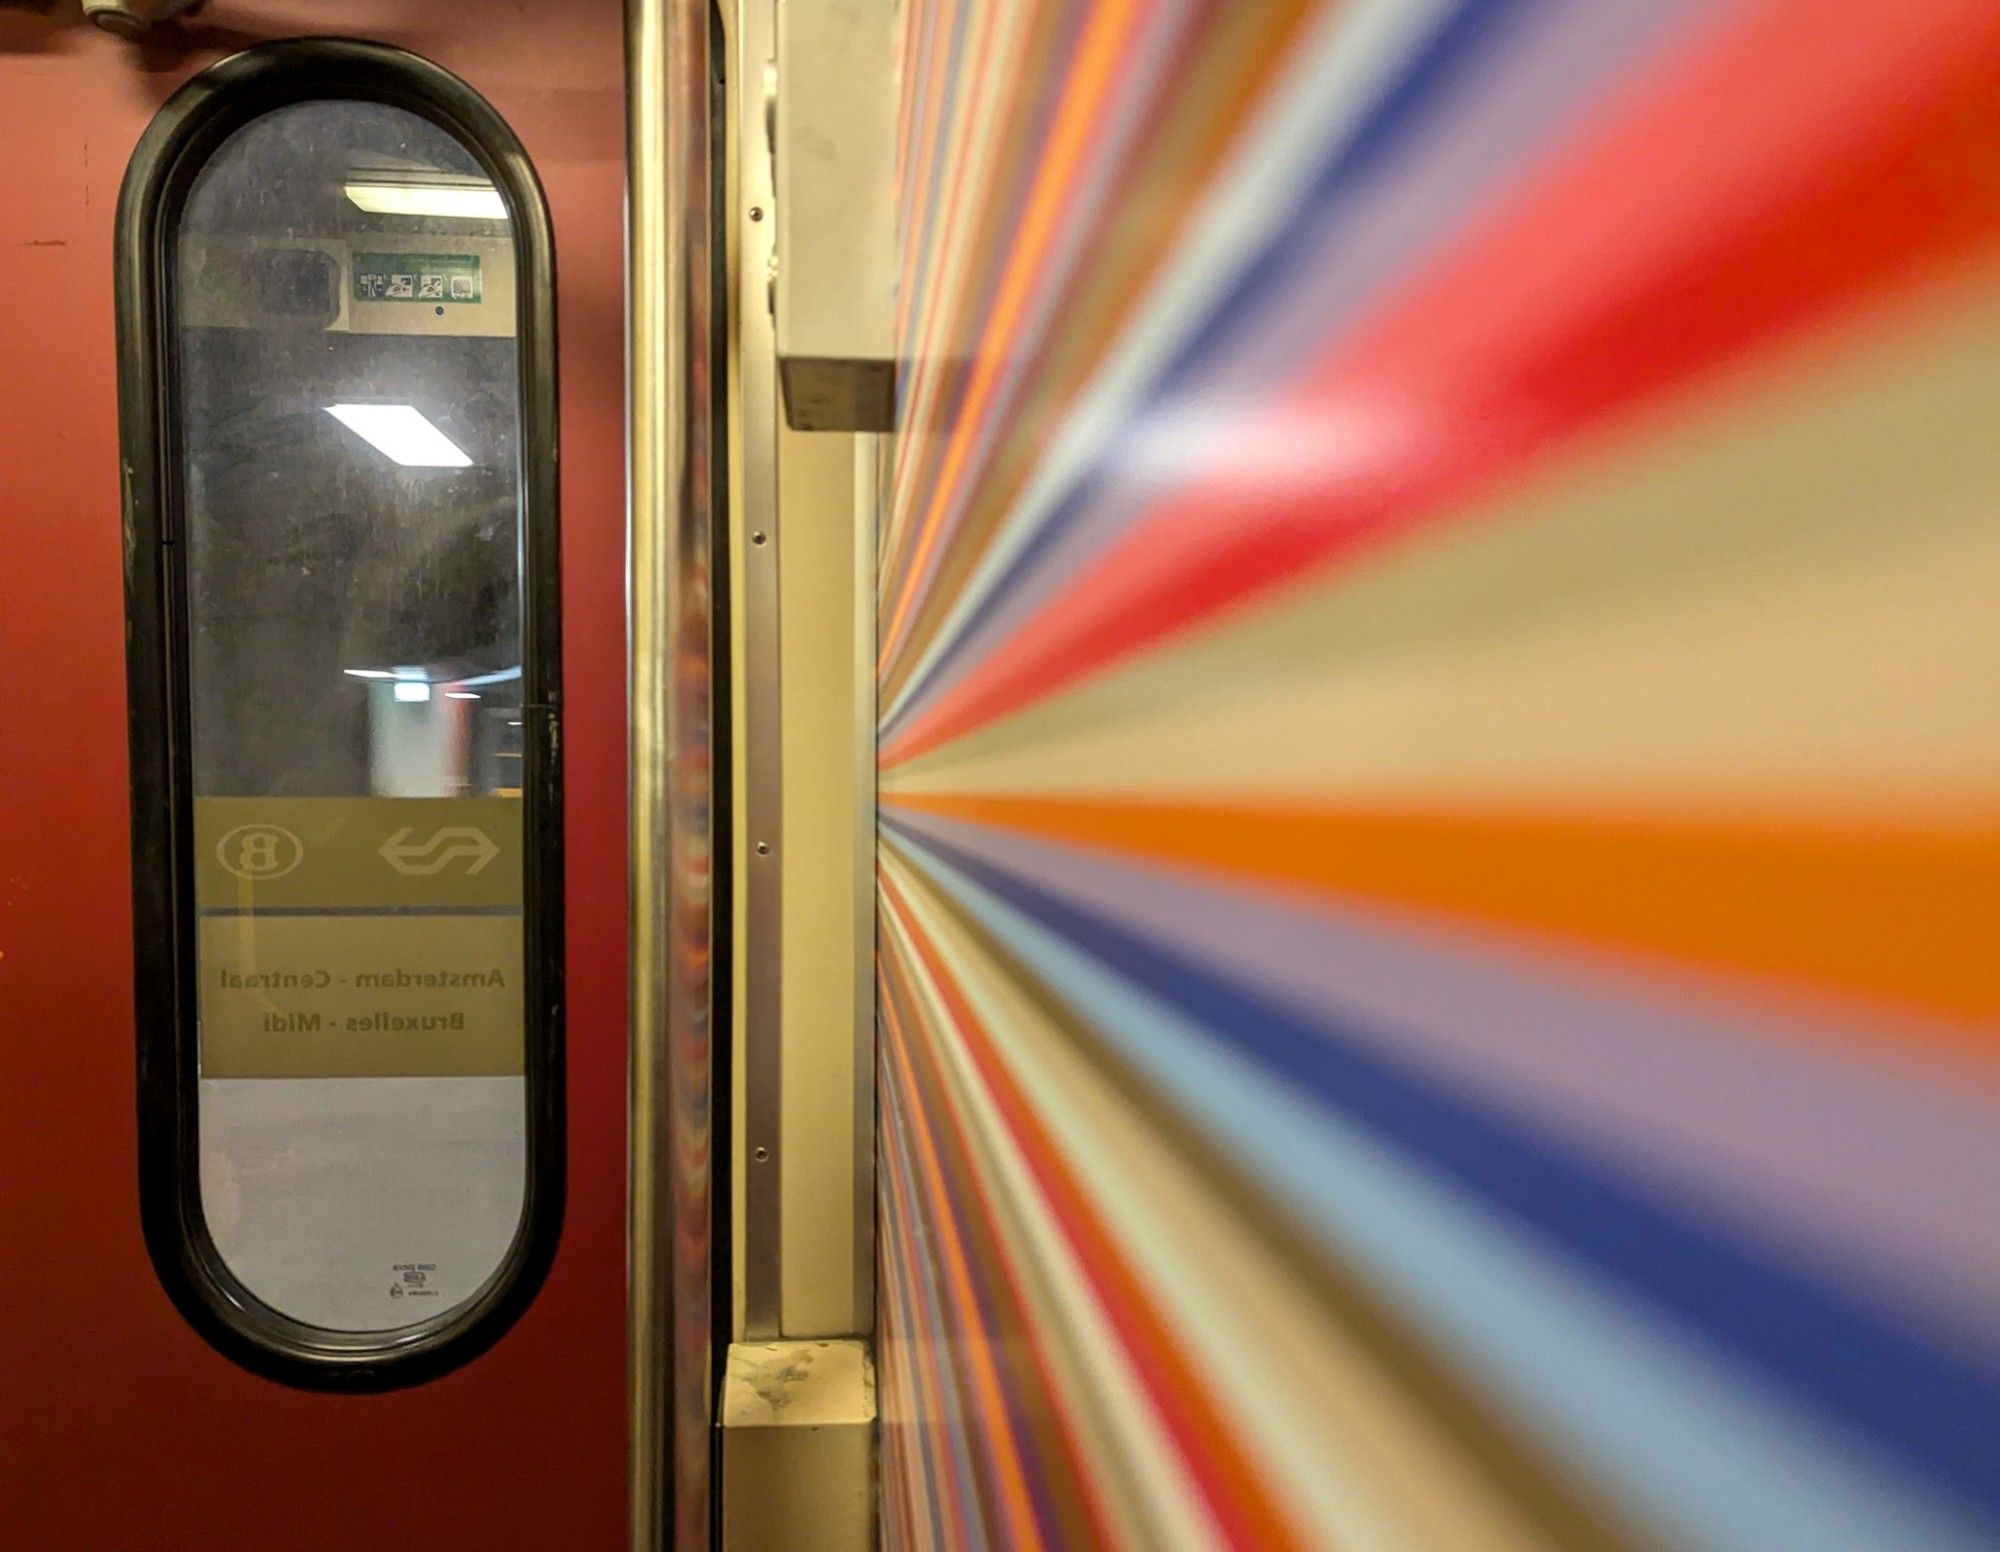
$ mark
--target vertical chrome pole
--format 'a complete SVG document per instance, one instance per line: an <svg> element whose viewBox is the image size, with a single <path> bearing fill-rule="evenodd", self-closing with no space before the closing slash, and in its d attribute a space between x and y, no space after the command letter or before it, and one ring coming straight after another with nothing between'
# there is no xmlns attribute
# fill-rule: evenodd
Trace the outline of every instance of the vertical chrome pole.
<svg viewBox="0 0 2000 1552"><path fill-rule="evenodd" d="M628 206L627 231L630 745L630 1009L628 1100L628 1253L631 1552L708 1552L710 1515L710 760L710 151L709 0L627 0Z"/></svg>

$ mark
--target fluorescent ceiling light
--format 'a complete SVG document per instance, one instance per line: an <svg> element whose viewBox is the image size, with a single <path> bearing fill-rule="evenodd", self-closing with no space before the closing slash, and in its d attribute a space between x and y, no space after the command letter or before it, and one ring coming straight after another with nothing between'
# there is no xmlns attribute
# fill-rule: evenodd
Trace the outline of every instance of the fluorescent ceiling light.
<svg viewBox="0 0 2000 1552"><path fill-rule="evenodd" d="M357 668L350 668L342 671L347 675L361 679L370 680L384 680L393 679L398 676L392 671L385 669Z"/></svg>
<svg viewBox="0 0 2000 1552"><path fill-rule="evenodd" d="M326 411L398 464L407 467L468 467L472 461L461 449L410 404L332 404Z"/></svg>
<svg viewBox="0 0 2000 1552"><path fill-rule="evenodd" d="M445 692L447 698L462 700L472 700L481 698L477 692L461 690L454 690Z"/></svg>
<svg viewBox="0 0 2000 1552"><path fill-rule="evenodd" d="M516 665L485 674L460 678L457 682L465 687L480 686L517 680L523 675L521 665Z"/></svg>
<svg viewBox="0 0 2000 1552"><path fill-rule="evenodd" d="M398 702L425 703L431 700L431 686L426 682L399 679L393 686L394 699Z"/></svg>
<svg viewBox="0 0 2000 1552"><path fill-rule="evenodd" d="M427 216L504 221L509 217L501 194L492 185L408 184L384 182L349 182L343 187L347 199L360 209L373 214Z"/></svg>

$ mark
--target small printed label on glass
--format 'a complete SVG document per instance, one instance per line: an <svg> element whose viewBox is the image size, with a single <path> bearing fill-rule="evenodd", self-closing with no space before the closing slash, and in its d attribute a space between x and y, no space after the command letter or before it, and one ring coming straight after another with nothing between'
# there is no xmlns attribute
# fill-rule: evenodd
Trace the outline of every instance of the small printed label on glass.
<svg viewBox="0 0 2000 1552"><path fill-rule="evenodd" d="M359 253L353 255L353 295L356 300L373 302L392 301L476 303L482 298L480 258L469 254Z"/></svg>

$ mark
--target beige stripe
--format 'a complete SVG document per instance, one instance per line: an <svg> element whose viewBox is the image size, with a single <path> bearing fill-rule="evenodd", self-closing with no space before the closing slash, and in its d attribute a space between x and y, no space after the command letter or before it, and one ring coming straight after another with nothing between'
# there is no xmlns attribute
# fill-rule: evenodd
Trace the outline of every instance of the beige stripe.
<svg viewBox="0 0 2000 1552"><path fill-rule="evenodd" d="M1107 1226L1162 1301L1161 1312L1212 1381L1214 1395L1271 1472L1272 1485L1316 1543L1362 1552L1474 1546L1485 1552L1543 1552L1548 1545L1417 1406L1400 1380L1334 1319L1194 1164L1166 1140L1129 1093L1119 1092L966 932L936 908L918 884L915 907L989 1025L1010 1067L1107 1213Z"/></svg>
<svg viewBox="0 0 2000 1552"><path fill-rule="evenodd" d="M1237 137L1256 139L1254 121L1271 110L1261 91L1284 92L1271 78L1293 67L1287 52L1310 8L1296 0L1270 0L1237 25L1209 38L1173 83L1174 112L1148 134L1119 185L1116 206L1091 240L1089 259L1069 281L1060 312L1034 341L1034 371L1020 386L983 465L968 472L959 529L945 540L931 580L923 585L909 631L881 688L886 701L894 698L945 622L967 581L985 561L1001 529L996 519L1018 503L1095 373L1102 383L1109 341L1147 316L1142 299L1160 281L1176 238L1195 212L1213 210L1219 193L1239 198L1240 181L1215 178L1216 167L1237 150ZM1350 50L1359 53L1374 30L1349 19ZM1317 73L1318 91L1330 89L1323 71ZM1025 350L1025 336L1008 347ZM912 414L910 424L929 426Z"/></svg>
<svg viewBox="0 0 2000 1552"><path fill-rule="evenodd" d="M1193 1546L1193 1528L1203 1521L1185 1480L1165 1467L1169 1445L1081 1270L1077 1266L978 1074L974 1072L924 966L906 951L899 954L925 1027L906 1032L906 1040L929 1048L943 1070L947 1093L965 1129L991 1212L988 1222L1021 1280L1027 1320L1057 1373L1072 1383L1051 1402L1069 1414L1088 1487L1099 1499L1119 1547ZM924 887L904 864L885 851L884 868L913 901ZM892 953L905 947L902 934L891 926L884 943ZM1060 1479L1052 1484L1061 1498L1069 1497ZM1011 1340L1011 1332L990 1332L996 1340Z"/></svg>
<svg viewBox="0 0 2000 1552"><path fill-rule="evenodd" d="M903 424L911 429L897 440L891 467L892 491L881 554L901 558L907 548L906 527L924 509L910 485L920 474L933 473L953 428L932 406L962 369L983 318L968 311L966 291L988 249L975 241L987 211L979 192L998 186L997 160L1008 148L1002 134L1013 122L1007 115L1011 84L1021 77L1023 52L1035 41L1026 24L1035 16L1033 7L1009 4L998 12L986 55L972 56L994 0L987 4L967 6L958 20L969 65L943 89L962 93L954 111L948 104L939 131L932 167L943 166L937 197L944 207L936 213L938 244L934 251L925 312L908 320L902 353L910 363L911 383ZM914 230L901 234L904 246L924 235Z"/></svg>
<svg viewBox="0 0 2000 1552"><path fill-rule="evenodd" d="M2000 767L1994 582L2000 579L2000 436L2000 296L1990 272L1935 291L1886 329L1816 347L1781 374L1737 381L1689 413L1615 435L1485 518L1443 528L1128 667L884 775L883 792L1214 792L1366 798L1625 797L1710 803L1771 793L1946 799L1988 790Z"/></svg>

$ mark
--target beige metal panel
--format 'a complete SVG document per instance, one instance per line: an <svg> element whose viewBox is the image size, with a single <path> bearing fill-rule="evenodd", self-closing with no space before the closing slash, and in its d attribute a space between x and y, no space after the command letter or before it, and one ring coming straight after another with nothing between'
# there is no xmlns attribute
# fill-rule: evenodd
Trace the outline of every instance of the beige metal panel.
<svg viewBox="0 0 2000 1552"><path fill-rule="evenodd" d="M787 419L802 430L888 430L893 423L895 389L894 316L896 265L894 238L895 0L786 0L779 13L777 45L776 185L779 214L776 302L777 340Z"/></svg>
<svg viewBox="0 0 2000 1552"><path fill-rule="evenodd" d="M859 467L854 437L797 435L779 423L769 280L773 230L784 222L772 188L765 91L776 21L770 0L743 0L734 13L733 157L729 196L732 254L731 353L735 659L737 933L734 1126L737 1334L747 1339L863 1332L872 1324L873 1240L873 470Z"/></svg>
<svg viewBox="0 0 2000 1552"><path fill-rule="evenodd" d="M787 1336L847 1334L859 1329L856 1295L856 1151L873 1140L856 1135L857 1092L873 1075L858 1068L854 1022L857 963L855 816L861 804L855 748L855 439L782 430L778 433L782 561L785 583L781 604L784 826L782 964L782 1331Z"/></svg>
<svg viewBox="0 0 2000 1552"><path fill-rule="evenodd" d="M768 288L774 221L766 105L775 23L772 0L743 0L735 11L729 109L732 177L728 188L731 255L731 533L734 658L734 846L735 910L732 1175L735 1185L734 1332L755 1339L781 1334L783 1186L787 1142L781 1110L784 1077L782 1008L785 947L782 913L787 857L783 744L781 580L783 564L775 352Z"/></svg>
<svg viewBox="0 0 2000 1552"><path fill-rule="evenodd" d="M852 768L856 785L851 828L851 911L854 924L851 1027L854 1048L853 1195L854 1330L872 1332L875 1324L876 1054L876 870L877 840L876 567L882 439L870 434L855 437L854 476L852 667Z"/></svg>
<svg viewBox="0 0 2000 1552"><path fill-rule="evenodd" d="M835 1340L733 1345L729 1353L722 1406L723 1496L722 1552L872 1552L875 1542L873 1477L876 1404L873 1364L865 1343Z"/></svg>

